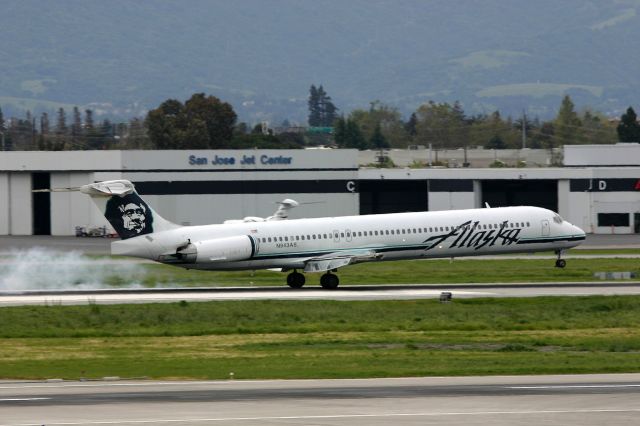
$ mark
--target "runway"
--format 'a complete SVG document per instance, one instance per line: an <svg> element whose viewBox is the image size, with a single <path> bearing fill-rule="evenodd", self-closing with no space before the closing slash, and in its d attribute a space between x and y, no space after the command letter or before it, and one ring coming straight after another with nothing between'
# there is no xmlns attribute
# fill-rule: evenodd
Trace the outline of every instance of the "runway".
<svg viewBox="0 0 640 426"><path fill-rule="evenodd" d="M0 426L31 425L102 425L109 424L132 425L146 424L295 425L515 425L635 425L640 414L640 374L617 375L527 376L337 380L162 382L145 381L129 382L0 383Z"/></svg>
<svg viewBox="0 0 640 426"><path fill-rule="evenodd" d="M335 290L326 290L316 287L293 289L286 287L247 287L136 289L102 290L0 292L0 306L39 305L73 305L93 303L106 304L132 304L164 302L168 303L181 301L196 302L234 300L395 300L439 298L442 292L450 292L454 301L460 298L499 297L575 296L602 295L640 295L640 283L595 282L597 283L491 284L461 285L391 285L345 286Z"/></svg>

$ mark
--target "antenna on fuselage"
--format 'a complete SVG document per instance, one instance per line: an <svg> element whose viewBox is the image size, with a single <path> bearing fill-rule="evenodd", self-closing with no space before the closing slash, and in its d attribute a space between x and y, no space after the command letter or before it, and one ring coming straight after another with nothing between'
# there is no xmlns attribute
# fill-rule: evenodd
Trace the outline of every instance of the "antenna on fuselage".
<svg viewBox="0 0 640 426"><path fill-rule="evenodd" d="M491 208L488 202L485 202L485 208Z"/></svg>

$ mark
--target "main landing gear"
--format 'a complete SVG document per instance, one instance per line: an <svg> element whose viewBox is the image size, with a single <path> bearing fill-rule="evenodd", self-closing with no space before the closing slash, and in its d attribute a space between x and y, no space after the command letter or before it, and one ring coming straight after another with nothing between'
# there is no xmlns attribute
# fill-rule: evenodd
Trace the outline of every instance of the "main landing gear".
<svg viewBox="0 0 640 426"><path fill-rule="evenodd" d="M338 287L339 283L339 279L337 275L331 274L329 271L321 276L320 282L322 287L325 289L335 289Z"/></svg>
<svg viewBox="0 0 640 426"><path fill-rule="evenodd" d="M555 263L555 267L560 268L564 268L566 265L566 260L565 260L561 258L562 254L562 250L557 250L556 253L558 257Z"/></svg>
<svg viewBox="0 0 640 426"><path fill-rule="evenodd" d="M298 289L303 287L305 283L305 276L302 274L294 270L294 271L287 276L287 284L289 287Z"/></svg>
<svg viewBox="0 0 640 426"><path fill-rule="evenodd" d="M339 284L339 280L338 276L331 273L332 272L327 272L321 276L320 283L323 289L336 289ZM303 287L305 283L305 276L295 270L287 276L287 285L292 288L298 289Z"/></svg>

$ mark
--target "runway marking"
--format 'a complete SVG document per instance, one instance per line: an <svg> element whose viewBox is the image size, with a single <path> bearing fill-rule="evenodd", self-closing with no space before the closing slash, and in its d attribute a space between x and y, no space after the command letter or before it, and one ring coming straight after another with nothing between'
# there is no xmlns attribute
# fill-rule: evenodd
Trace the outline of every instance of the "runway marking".
<svg viewBox="0 0 640 426"><path fill-rule="evenodd" d="M508 415L571 414L617 413L633 413L640 412L640 409L596 409L574 410L549 410L503 411L448 412L432 413L394 413L372 414L348 414L293 416L273 416L239 417L206 418L186 419L174 419L122 420L100 421L66 422L46 422L48 426L54 425L67 426L83 425L118 424L184 423L213 422L254 421L289 420L345 419L354 418L382 418L405 417L427 417L450 416L495 415ZM0 424L0 426L39 426L43 423L19 423L17 424Z"/></svg>
<svg viewBox="0 0 640 426"><path fill-rule="evenodd" d="M640 384L586 384L584 385L537 385L515 386L508 386L505 388L512 389L530 390L533 389L569 389L592 388L633 388L640 387Z"/></svg>

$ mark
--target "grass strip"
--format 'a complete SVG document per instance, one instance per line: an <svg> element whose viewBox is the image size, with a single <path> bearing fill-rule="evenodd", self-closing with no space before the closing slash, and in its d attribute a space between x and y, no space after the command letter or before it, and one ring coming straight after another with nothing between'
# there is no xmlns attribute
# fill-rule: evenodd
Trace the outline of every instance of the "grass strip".
<svg viewBox="0 0 640 426"><path fill-rule="evenodd" d="M166 378L225 379L232 371L237 379L270 378L322 378L445 375L640 372L640 296L610 296L606 297L545 297L526 299L467 299L445 304L432 300L390 301L243 301L133 305L38 306L0 308L0 378L23 379L60 377L71 379L109 376Z"/></svg>

